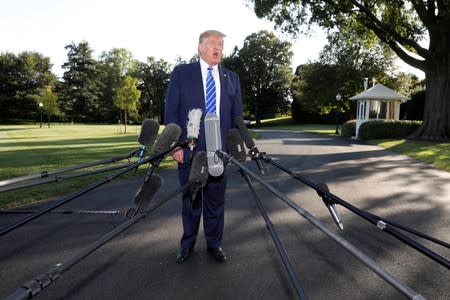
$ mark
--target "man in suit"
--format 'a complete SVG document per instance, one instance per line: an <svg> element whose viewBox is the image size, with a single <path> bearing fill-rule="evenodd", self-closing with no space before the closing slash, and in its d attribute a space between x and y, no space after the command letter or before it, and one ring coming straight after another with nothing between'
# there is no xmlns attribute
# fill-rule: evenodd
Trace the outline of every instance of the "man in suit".
<svg viewBox="0 0 450 300"><path fill-rule="evenodd" d="M200 124L200 133L194 152L206 150L204 119L206 112L211 112L209 106L207 111L205 106L207 86L207 77L212 75L215 88L215 106L212 111L219 115L222 145L223 151L227 150L226 137L229 129L235 126L235 118L242 115L242 103L239 79L237 74L219 65L221 61L225 34L215 30L209 30L200 34L198 48L200 58L198 62L176 66L172 73L165 103L165 124L173 123L177 124L183 129L181 139L187 139L187 132L186 125L188 121L188 114L190 110L200 108L203 112ZM224 205L226 185L226 172L217 177L209 176L208 181L202 193L198 193L192 204L190 200L191 195L189 191L184 192L182 196L182 213L183 233L180 244L180 249L177 255L177 263L182 263L188 259L194 248L203 210L203 226L208 251L217 261L224 262L227 258L222 246L224 223ZM179 181L182 186L188 182L190 166L190 149L176 149L172 155L178 163ZM211 78L208 78L208 86L211 82Z"/></svg>

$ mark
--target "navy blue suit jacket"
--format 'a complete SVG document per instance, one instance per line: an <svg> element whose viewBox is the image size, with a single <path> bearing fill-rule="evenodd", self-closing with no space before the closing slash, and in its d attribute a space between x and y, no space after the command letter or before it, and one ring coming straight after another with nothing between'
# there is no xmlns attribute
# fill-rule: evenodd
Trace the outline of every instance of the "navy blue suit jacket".
<svg viewBox="0 0 450 300"><path fill-rule="evenodd" d="M203 84L200 63L195 61L195 63L178 65L174 69L171 76L165 106L165 124L174 123L179 125L182 129L181 141L187 138L187 132L188 114L191 109L198 108L203 110L202 119L200 125L200 133L195 151L206 150L204 123L205 111L205 100ZM237 74L219 65L219 72L221 89L220 106L220 118L222 146L223 150L227 151L226 141L227 133L230 128L236 127L235 121L237 116L242 116L242 102L239 78ZM184 158L185 163L189 163L189 149L185 149Z"/></svg>

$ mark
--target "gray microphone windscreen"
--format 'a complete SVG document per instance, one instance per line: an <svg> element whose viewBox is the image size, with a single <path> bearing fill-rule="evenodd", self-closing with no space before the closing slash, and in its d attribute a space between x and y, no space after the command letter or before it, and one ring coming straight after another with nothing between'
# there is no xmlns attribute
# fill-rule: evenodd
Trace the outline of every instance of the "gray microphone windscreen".
<svg viewBox="0 0 450 300"><path fill-rule="evenodd" d="M181 135L182 130L181 127L176 124L172 123L171 123L167 125L166 125L164 129L157 139L153 147L153 152L156 153L161 153L167 150L172 146L174 142L178 141Z"/></svg>
<svg viewBox="0 0 450 300"><path fill-rule="evenodd" d="M204 120L205 128L205 136L207 155L208 170L209 174L216 177L222 175L224 170L224 166L222 161L216 154L217 149L222 149L221 137L220 124L220 120L218 116L214 113L207 113Z"/></svg>
<svg viewBox="0 0 450 300"><path fill-rule="evenodd" d="M243 118L241 117L237 117L235 121L240 133L241 137L245 143L246 147L249 149L250 149L256 146L248 130L243 121Z"/></svg>
<svg viewBox="0 0 450 300"><path fill-rule="evenodd" d="M208 175L207 156L205 151L198 151L194 156L192 161L190 170L189 175L189 182L198 186L201 187L205 186L208 179Z"/></svg>
<svg viewBox="0 0 450 300"><path fill-rule="evenodd" d="M137 206L140 211L145 211L148 207L149 204L161 187L163 183L163 179L157 174L152 174L150 178L140 187L135 196L133 200L134 204Z"/></svg>
<svg viewBox="0 0 450 300"><path fill-rule="evenodd" d="M138 137L138 142L142 145L148 146L153 144L155 141L159 130L160 124L155 120L146 118L142 123L140 133Z"/></svg>
<svg viewBox="0 0 450 300"><path fill-rule="evenodd" d="M245 162L246 158L246 153L244 148L244 144L238 129L234 128L231 128L228 132L227 137L228 153L238 161L241 162Z"/></svg>

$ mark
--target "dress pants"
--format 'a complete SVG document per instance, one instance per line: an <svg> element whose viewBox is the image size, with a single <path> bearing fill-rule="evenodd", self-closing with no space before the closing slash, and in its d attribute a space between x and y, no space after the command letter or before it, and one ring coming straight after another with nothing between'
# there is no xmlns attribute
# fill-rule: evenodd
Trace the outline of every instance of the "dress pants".
<svg viewBox="0 0 450 300"><path fill-rule="evenodd" d="M182 199L182 212L183 234L181 241L181 248L190 248L194 246L199 228L200 221L203 211L203 222L205 238L207 243L207 247L214 248L220 247L222 243L224 226L224 205L226 185L226 177L225 173L218 177L209 176L208 181L205 187L197 193L195 200L191 203L191 194L189 189L183 192ZM189 164L179 164L179 178L181 186L189 182Z"/></svg>

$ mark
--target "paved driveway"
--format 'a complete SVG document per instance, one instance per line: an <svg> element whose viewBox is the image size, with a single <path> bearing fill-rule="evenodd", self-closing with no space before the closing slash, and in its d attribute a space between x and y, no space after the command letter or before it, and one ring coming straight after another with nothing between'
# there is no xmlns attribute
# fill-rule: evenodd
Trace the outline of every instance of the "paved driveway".
<svg viewBox="0 0 450 300"><path fill-rule="evenodd" d="M181 233L180 204L179 197L170 201L62 274L60 278L41 292L35 299L296 299L296 294L269 233L245 182L234 166L230 166L226 205L224 246L229 260L223 264L218 263L206 254L202 229L193 255L184 265L176 265L175 258ZM332 192L357 207L411 227L450 243L450 174L430 167L413 159L370 145L346 139L298 132L263 131L258 134L257 146L279 163L315 182L326 182ZM282 202L255 182L254 186L280 238L303 288L310 299L402 299L402 294L374 273L335 242ZM339 232L316 192L271 165L266 180L368 256L398 280L429 299L450 299L450 271L342 207L337 206L344 224L344 232ZM47 271L57 263L64 262L85 247L120 225L126 219L116 215L66 215L49 213L5 235L0 237L0 298L7 296L22 284ZM136 177L109 183L65 205L59 209L83 209L112 210L128 206L143 179ZM164 179L164 186L157 199L162 199L178 187L176 169L169 169L158 172ZM0 215L0 227L8 224L21 217L16 215ZM449 259L450 250L430 243L423 243ZM246 165L256 172L256 166L249 160Z"/></svg>

